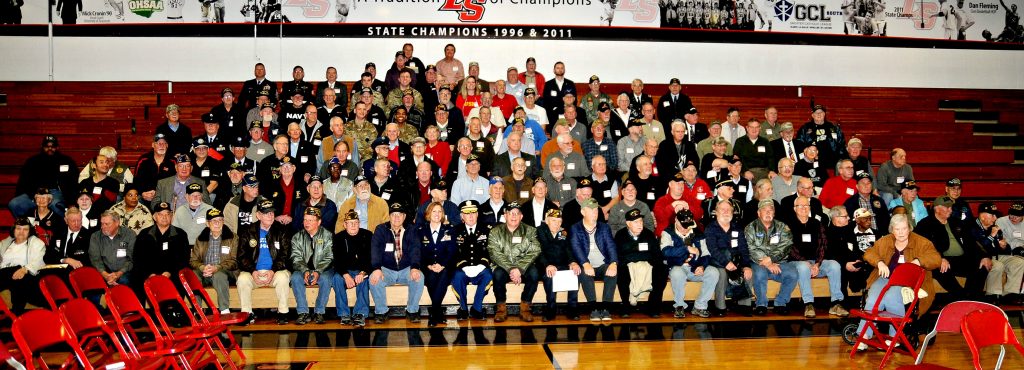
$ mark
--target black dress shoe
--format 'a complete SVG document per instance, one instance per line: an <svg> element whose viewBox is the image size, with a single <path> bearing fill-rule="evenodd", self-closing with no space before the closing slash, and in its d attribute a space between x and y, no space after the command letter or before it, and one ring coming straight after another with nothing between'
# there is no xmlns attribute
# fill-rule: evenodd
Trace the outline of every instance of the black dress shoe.
<svg viewBox="0 0 1024 370"><path fill-rule="evenodd" d="M777 307L773 307L773 312L778 315L788 315L790 311L788 307L786 306L775 306Z"/></svg>
<svg viewBox="0 0 1024 370"><path fill-rule="evenodd" d="M408 313L408 318L411 323L419 323L421 319L420 314L419 312L412 312Z"/></svg>
<svg viewBox="0 0 1024 370"><path fill-rule="evenodd" d="M758 306L753 310L753 314L757 316L764 316L766 315L768 310L767 307L763 306Z"/></svg>
<svg viewBox="0 0 1024 370"><path fill-rule="evenodd" d="M484 311L480 311L471 308L469 312L469 316L474 319L477 320L486 320L485 312Z"/></svg>
<svg viewBox="0 0 1024 370"><path fill-rule="evenodd" d="M469 315L468 311L462 309L458 309L457 312L457 316L456 314L457 321L463 321L467 319L468 319Z"/></svg>
<svg viewBox="0 0 1024 370"><path fill-rule="evenodd" d="M242 326L248 326L254 324L256 320L256 317L254 313L248 313L248 315L246 319L242 322Z"/></svg>

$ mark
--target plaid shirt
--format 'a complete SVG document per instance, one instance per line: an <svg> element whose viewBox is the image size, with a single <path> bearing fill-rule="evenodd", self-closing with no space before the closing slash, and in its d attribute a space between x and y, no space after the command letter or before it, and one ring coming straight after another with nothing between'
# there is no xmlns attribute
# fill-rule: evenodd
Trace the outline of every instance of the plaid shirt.
<svg viewBox="0 0 1024 370"><path fill-rule="evenodd" d="M618 165L617 148L615 142L606 136L600 145L596 144L593 138L586 140L582 145L583 152L588 166L592 163L592 159L597 155L601 155L605 158L610 170L616 170Z"/></svg>
<svg viewBox="0 0 1024 370"><path fill-rule="evenodd" d="M211 236L209 241L209 245L204 257L204 265L213 265L215 266L220 264L220 256L221 238L215 238Z"/></svg>

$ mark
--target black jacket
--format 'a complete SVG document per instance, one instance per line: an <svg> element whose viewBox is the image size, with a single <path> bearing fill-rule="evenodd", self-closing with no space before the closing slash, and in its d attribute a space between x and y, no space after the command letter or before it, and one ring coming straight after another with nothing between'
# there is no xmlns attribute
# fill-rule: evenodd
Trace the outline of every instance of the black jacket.
<svg viewBox="0 0 1024 370"><path fill-rule="evenodd" d="M975 240L970 230L970 224L965 224L956 219L950 217L947 222L953 235L960 244L964 252L963 257L969 261L978 261L983 258L990 258L989 252L980 247ZM949 240L949 236L944 225L937 220L933 214L919 221L913 231L914 232L926 238L933 243L937 251L944 256L950 247Z"/></svg>
<svg viewBox="0 0 1024 370"><path fill-rule="evenodd" d="M682 151L680 152L677 148L671 135L659 144L659 148L655 157L655 162L657 165L659 174L667 176L672 176L682 169L677 165L682 156L684 159L683 168L688 163L692 163L695 167L699 167L701 163L697 154L695 144L685 140L682 141Z"/></svg>
<svg viewBox="0 0 1024 370"><path fill-rule="evenodd" d="M338 273L346 273L354 270L362 272L367 276L372 272L371 261L371 242L373 233L365 229L360 229L355 236L350 235L345 229L334 235L332 248L334 257L333 262L334 270Z"/></svg>
<svg viewBox="0 0 1024 370"><path fill-rule="evenodd" d="M660 98L657 108L657 114L658 120L664 124L670 124L675 119L683 119L685 114L693 105L690 97L680 91L678 95L677 101L673 102L671 96L671 92L668 92Z"/></svg>
<svg viewBox="0 0 1024 370"><path fill-rule="evenodd" d="M273 222L267 234L267 243L271 257L273 261L271 270L276 271L287 271L291 265L290 257L291 251L291 231L288 226ZM256 223L240 228L238 235L238 240L236 261L238 270L251 273L256 271L256 264L259 253L260 224Z"/></svg>
<svg viewBox="0 0 1024 370"><path fill-rule="evenodd" d="M50 240L44 255L44 263L49 264L59 264L61 259L69 257L88 265L89 261L88 251L89 247L89 241L91 234L94 230L87 229L83 226L80 230L73 243L68 244L67 226L55 230L53 235Z"/></svg>
<svg viewBox="0 0 1024 370"><path fill-rule="evenodd" d="M571 263L578 263L572 252L571 242L568 236L568 230L564 229L560 230L557 234L553 234L546 225L537 228L538 240L542 247L541 253L538 257L536 262L539 269L543 270L550 266L554 266L559 270L568 270Z"/></svg>
<svg viewBox="0 0 1024 370"><path fill-rule="evenodd" d="M182 229L171 225L165 234L160 234L158 226L154 225L140 231L134 247L132 278L140 282L145 280L152 274L170 273L175 281L178 271L188 266L191 255L191 249L186 232Z"/></svg>
<svg viewBox="0 0 1024 370"><path fill-rule="evenodd" d="M238 98L239 104L244 104L246 109L254 107L256 103L257 97L259 92L267 92L271 102L277 102L277 87L275 83L266 79L263 80L262 83L257 83L256 79L252 79L244 82Z"/></svg>

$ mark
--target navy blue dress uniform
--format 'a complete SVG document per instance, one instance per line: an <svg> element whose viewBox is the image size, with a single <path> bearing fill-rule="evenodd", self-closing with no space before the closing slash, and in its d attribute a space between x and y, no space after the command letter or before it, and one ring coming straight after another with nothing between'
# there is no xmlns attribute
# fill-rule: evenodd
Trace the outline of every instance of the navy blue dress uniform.
<svg viewBox="0 0 1024 370"><path fill-rule="evenodd" d="M226 134L219 128L216 137L211 137L205 133L198 135L192 139L193 149L197 140L203 139L210 150L209 155L210 157L219 161L225 158L229 158L231 154L228 146L233 142L234 134ZM201 117L204 124L215 124L219 127L220 122L214 114L210 113L206 113Z"/></svg>
<svg viewBox="0 0 1024 370"><path fill-rule="evenodd" d="M464 320L469 316L475 319L481 320L485 319L482 304L493 279L488 247L488 236L491 226L477 222L474 226L461 223L455 226L452 231L457 247L455 267L451 285L460 306L457 315L457 320ZM460 213L465 214L473 214L479 212L479 203L473 200L468 200L460 203ZM470 283L478 286L474 297L472 309L467 312L467 287Z"/></svg>
<svg viewBox="0 0 1024 370"><path fill-rule="evenodd" d="M290 99L296 94L302 94L304 102L312 102L316 94L314 93L312 84L303 80L295 80L286 82L282 86L281 97L282 99L281 104L283 105L290 102L284 100L286 99Z"/></svg>
<svg viewBox="0 0 1024 370"><path fill-rule="evenodd" d="M247 109L243 107L244 103L239 100L239 104L235 104L229 109L222 104L212 107L209 113L220 123L221 132L228 135L229 142L234 137L247 137L247 123L246 121ZM221 92L221 98L226 94L233 94L232 88L224 88Z"/></svg>
<svg viewBox="0 0 1024 370"><path fill-rule="evenodd" d="M256 161L245 156L239 160L232 155L222 161L225 171L230 170L233 163L237 163L242 167L240 167L243 172L255 174L256 168ZM234 141L230 143L230 148L249 148L250 144L250 141L248 137L237 137Z"/></svg>
<svg viewBox="0 0 1024 370"><path fill-rule="evenodd" d="M437 230L432 230L430 223L426 222L415 228L415 234L420 240L421 250L420 254L422 270L425 280L425 287L431 300L431 305L428 309L429 316L428 326L432 327L445 321L444 307L442 306L444 298L453 277L453 268L458 247L454 235L452 225L445 223L441 224ZM437 272L430 269L434 265L439 265L442 269Z"/></svg>
<svg viewBox="0 0 1024 370"><path fill-rule="evenodd" d="M261 82L255 79L251 79L244 82L239 98L239 102L245 105L246 110L256 105L257 96L262 95L268 96L272 102L277 100L277 88L276 83L264 78Z"/></svg>
<svg viewBox="0 0 1024 370"><path fill-rule="evenodd" d="M683 119L684 114L694 105L689 97L681 92L675 96L670 92L668 92L660 98L657 108L657 117L660 122L667 123L671 122L675 119ZM679 78L671 78L669 85L676 84L680 84Z"/></svg>

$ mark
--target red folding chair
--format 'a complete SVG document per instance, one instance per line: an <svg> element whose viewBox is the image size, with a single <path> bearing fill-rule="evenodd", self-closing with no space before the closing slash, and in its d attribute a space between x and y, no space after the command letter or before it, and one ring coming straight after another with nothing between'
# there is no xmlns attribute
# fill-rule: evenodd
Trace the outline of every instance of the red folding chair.
<svg viewBox="0 0 1024 370"><path fill-rule="evenodd" d="M178 274L184 289L190 300L193 307L204 324L216 326L222 325L226 327L226 331L231 343L232 349L237 352L242 361L245 361L245 357L241 349L230 330L229 325L236 325L241 323L248 319L248 313L241 312L225 314L221 314L220 310L205 289L199 278L194 271L188 268L183 268ZM208 316L203 309L203 303L210 308L210 313Z"/></svg>
<svg viewBox="0 0 1024 370"><path fill-rule="evenodd" d="M162 275L155 275L148 278L145 283L145 290L162 329L169 337L175 340L184 339L193 339L203 343L212 351L214 346L224 355L226 363L233 369L239 368L231 358L231 354L223 345L220 340L220 334L226 333L226 327L222 325L206 325L197 321L193 315L189 314L184 315L189 319L190 327L175 331L171 329L164 318L161 306L166 303L177 304L187 311L189 309L185 302L179 295L177 290L169 278ZM224 369L219 360L214 362L218 369Z"/></svg>
<svg viewBox="0 0 1024 370"><path fill-rule="evenodd" d="M10 348L2 341L0 341L0 362L6 363L10 368L17 370L25 370L25 367L19 360L21 353L15 348Z"/></svg>
<svg viewBox="0 0 1024 370"><path fill-rule="evenodd" d="M916 352L903 332L906 325L910 323L915 308L920 299L917 293L923 284L926 270L914 264L906 263L898 266L891 272L888 283L884 286L870 311L855 309L851 311L851 316L865 320L866 324L859 334L851 350L850 358L854 357L858 351L859 344L864 343L870 346L886 351L878 368L883 368L891 356L895 352L906 354L916 358ZM905 315L899 316L886 311L879 311L879 307L886 293L892 288L899 289L905 287L911 288L915 295L907 308ZM876 323L886 323L894 327L896 333L893 337L879 330ZM864 338L869 329L875 334L874 338ZM896 346L903 346L898 350Z"/></svg>
<svg viewBox="0 0 1024 370"><path fill-rule="evenodd" d="M69 277L70 283L76 294L81 298L85 292L91 292L100 291L104 294L109 293L109 287L102 275L98 270L92 267L81 267L70 272Z"/></svg>
<svg viewBox="0 0 1024 370"><path fill-rule="evenodd" d="M76 339L82 346L82 350L90 359L95 356L96 360L90 360L98 363L113 363L124 362L127 368L136 369L162 369L167 367L166 360L158 356L140 357L134 357L127 352L112 328L108 326L92 302L81 298L68 301L60 307L61 320L66 328L70 329L70 335Z"/></svg>
<svg viewBox="0 0 1024 370"><path fill-rule="evenodd" d="M26 369L32 370L40 366L44 369L48 369L49 365L44 361L41 351L60 344L64 344L71 348L69 353L62 364L62 368L75 367L90 370L95 368L89 362L79 343L62 324L59 316L49 310L41 309L27 311L15 321L12 328L14 338L25 360Z"/></svg>
<svg viewBox="0 0 1024 370"><path fill-rule="evenodd" d="M981 368L979 350L995 344L1000 346L1000 352L995 369L1001 369L1006 351L1005 345L1010 345L1024 356L1024 349L1016 337L1012 328L1004 312L1000 311L977 311L967 314L961 324L961 329L972 354L974 368L980 370Z"/></svg>
<svg viewBox="0 0 1024 370"><path fill-rule="evenodd" d="M126 286L120 285L111 288L106 300L117 328L123 339L129 352L136 357L142 357L148 355L156 355L174 357L176 362L171 364L172 367L186 369L201 368L217 360L215 353L211 349L192 339L187 339L174 340L162 334L155 323L135 295L133 290ZM153 340L147 342L141 341L135 329L135 325L139 325L148 334L153 336Z"/></svg>
<svg viewBox="0 0 1024 370"><path fill-rule="evenodd" d="M60 305L75 298L75 297L68 288L64 281L57 276L53 275L48 275L41 278L39 282L40 289L51 310L56 311L59 309Z"/></svg>
<svg viewBox="0 0 1024 370"><path fill-rule="evenodd" d="M939 332L961 334L961 323L964 317L968 314L975 311L997 311L1002 312L1002 310L996 306L987 303L974 301L957 301L949 304L940 311L934 329L923 338L921 345L915 364L922 364L928 344Z"/></svg>

